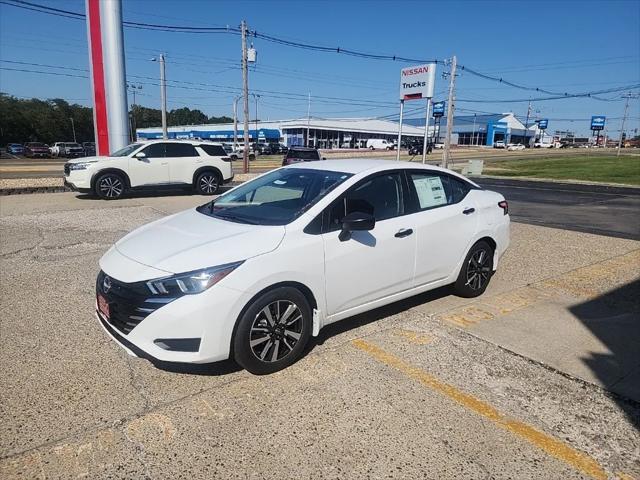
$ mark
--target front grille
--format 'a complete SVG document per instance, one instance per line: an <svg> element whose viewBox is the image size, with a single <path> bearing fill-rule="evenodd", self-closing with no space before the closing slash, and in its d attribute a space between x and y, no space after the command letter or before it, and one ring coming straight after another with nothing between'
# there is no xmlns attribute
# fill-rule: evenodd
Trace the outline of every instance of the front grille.
<svg viewBox="0 0 640 480"><path fill-rule="evenodd" d="M70 165L67 163L65 163L64 168L64 173L67 177L70 173Z"/></svg>
<svg viewBox="0 0 640 480"><path fill-rule="evenodd" d="M176 299L172 297L159 297L152 296L145 282L125 283L109 277L110 283L110 288L105 288L105 278L107 275L101 271L97 277L96 290L97 294L101 294L108 301L110 316L107 320L111 325L119 331L125 334L129 333L143 320L149 315L158 309Z"/></svg>

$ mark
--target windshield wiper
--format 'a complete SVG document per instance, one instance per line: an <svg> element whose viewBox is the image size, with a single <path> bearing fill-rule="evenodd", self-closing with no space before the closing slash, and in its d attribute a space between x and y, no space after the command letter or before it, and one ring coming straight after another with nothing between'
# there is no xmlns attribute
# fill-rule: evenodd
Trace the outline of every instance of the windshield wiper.
<svg viewBox="0 0 640 480"><path fill-rule="evenodd" d="M224 214L219 212L215 214L215 216L216 217L223 219L232 221L236 221L240 223L245 223L255 225L259 225L260 223L256 221L248 219L245 217L241 217L236 215L230 214Z"/></svg>

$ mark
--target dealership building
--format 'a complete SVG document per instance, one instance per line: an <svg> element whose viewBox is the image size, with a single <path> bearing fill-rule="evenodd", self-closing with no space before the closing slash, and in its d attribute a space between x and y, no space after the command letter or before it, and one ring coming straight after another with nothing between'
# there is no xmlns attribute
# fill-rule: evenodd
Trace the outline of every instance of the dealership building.
<svg viewBox="0 0 640 480"><path fill-rule="evenodd" d="M349 118L321 119L312 118L287 120L250 122L249 133L250 142L280 142L288 146L300 146L309 145L324 149L349 148L364 148L368 139L384 139L396 142L398 133L398 123L390 120ZM535 137L537 130L534 120L528 130L511 112L502 114L470 115L454 117L454 127L452 133L452 144L493 146L494 142L501 141L508 143L523 143L532 142ZM235 128L232 124L215 124L176 126L168 128L168 138L183 139L204 139L225 142L233 142ZM407 119L403 122L403 141L420 140L424 137L425 118ZM441 141L446 133L446 117L440 117L439 124L430 118L429 137ZM136 130L138 140L146 140L162 138L162 128L143 128ZM239 121L237 134L238 142L243 140L243 126Z"/></svg>
<svg viewBox="0 0 640 480"><path fill-rule="evenodd" d="M533 142L538 131L534 118L530 120L531 125L526 128L524 124L511 113L485 114L458 116L454 117L454 126L452 132L452 144L465 145L480 145L491 146L498 141L503 141L507 143L520 143L525 144ZM446 117L440 117L439 134L437 125L432 118L430 124L430 133L443 140L447 127ZM408 119L404 122L418 128L424 129L425 121L423 117L422 119Z"/></svg>
<svg viewBox="0 0 640 480"><path fill-rule="evenodd" d="M329 119L311 119L270 121L251 122L249 126L250 142L281 142L288 146L312 145L318 148L328 149L345 148L365 148L367 139L385 139L391 141L397 140L398 130L398 122L379 119L355 119L351 118ZM205 125L196 125L168 127L168 138L184 139L197 138L225 142L233 142L234 132L233 124L209 124ZM424 138L424 126L421 128L405 124L403 128L403 140ZM162 130L158 128L144 128L136 130L137 138L143 140L162 138ZM243 126L239 121L237 134L239 143L243 138Z"/></svg>

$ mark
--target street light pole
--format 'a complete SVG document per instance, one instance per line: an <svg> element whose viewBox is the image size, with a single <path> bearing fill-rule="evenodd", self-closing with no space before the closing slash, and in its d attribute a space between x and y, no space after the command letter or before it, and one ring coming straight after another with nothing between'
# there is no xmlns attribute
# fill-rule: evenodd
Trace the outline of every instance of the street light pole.
<svg viewBox="0 0 640 480"><path fill-rule="evenodd" d="M233 147L234 153L237 149L237 113L238 101L243 97L239 96L236 96L238 97L235 97L233 102L234 122L234 130L233 143Z"/></svg>
<svg viewBox="0 0 640 480"><path fill-rule="evenodd" d="M243 100L244 122L244 139L243 162L243 173L249 173L249 133L248 131L249 127L248 121L249 111L248 86L248 70L247 47L247 42L246 38L247 34L247 23L243 20L241 24L242 54L242 66L243 88Z"/></svg>
<svg viewBox="0 0 640 480"><path fill-rule="evenodd" d="M160 83L161 105L162 129L163 135L163 139L168 139L167 122L167 115L166 92L165 62L164 54L159 54L160 76ZM151 61L157 61L156 58L152 58Z"/></svg>
<svg viewBox="0 0 640 480"><path fill-rule="evenodd" d="M618 147L616 156L619 157L622 146L622 137L624 133L625 125L628 111L629 101L632 98L638 98L629 92L624 97L626 98L624 114L623 117L621 127L619 138Z"/></svg>
<svg viewBox="0 0 640 480"><path fill-rule="evenodd" d="M76 136L74 121L72 117L70 117L71 125L72 125L73 137L74 143L77 143Z"/></svg>

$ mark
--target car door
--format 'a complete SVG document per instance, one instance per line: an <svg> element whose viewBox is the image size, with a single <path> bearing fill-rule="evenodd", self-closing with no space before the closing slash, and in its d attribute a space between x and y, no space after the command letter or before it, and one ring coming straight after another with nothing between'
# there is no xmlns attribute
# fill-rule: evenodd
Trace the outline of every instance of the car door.
<svg viewBox="0 0 640 480"><path fill-rule="evenodd" d="M411 288L413 280L416 242L411 221L405 214L405 200L406 185L401 171L374 174L359 182L336 200L325 211L323 217L323 240L325 255L325 285L327 316L336 315ZM344 216L355 211L373 214L377 220L372 231L353 231L349 240L342 241L338 238Z"/></svg>
<svg viewBox="0 0 640 480"><path fill-rule="evenodd" d="M417 245L414 286L420 286L439 281L449 276L467 252L478 226L478 207L469 194L472 185L445 173L425 170L406 171L410 195L410 208L415 212L408 216L415 225Z"/></svg>
<svg viewBox="0 0 640 480"><path fill-rule="evenodd" d="M169 177L171 183L184 183L191 184L193 181L193 175L198 166L204 163L204 157L201 157L193 145L189 143L179 142L170 142L166 144L166 157L169 167Z"/></svg>
<svg viewBox="0 0 640 480"><path fill-rule="evenodd" d="M166 145L165 141L149 145L141 150L144 155L139 157L133 156L129 158L129 176L132 187L143 186L148 186L168 183L170 181L169 174L169 164L165 157Z"/></svg>

